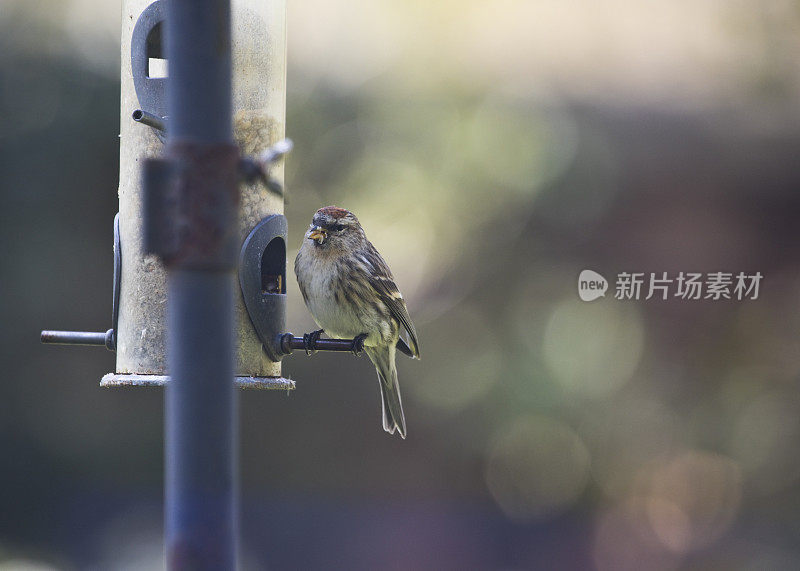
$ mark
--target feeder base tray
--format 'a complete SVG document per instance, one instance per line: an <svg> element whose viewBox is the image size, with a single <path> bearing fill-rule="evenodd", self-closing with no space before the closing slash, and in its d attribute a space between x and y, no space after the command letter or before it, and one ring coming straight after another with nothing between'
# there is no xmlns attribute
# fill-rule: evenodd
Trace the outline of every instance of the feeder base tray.
<svg viewBox="0 0 800 571"><path fill-rule="evenodd" d="M102 377L100 384L101 387L155 386L165 386L169 381L169 376L159 375L121 374L109 373ZM281 377L260 377L238 376L234 378L237 388L246 389L277 390L291 390L295 389L295 383L293 380Z"/></svg>

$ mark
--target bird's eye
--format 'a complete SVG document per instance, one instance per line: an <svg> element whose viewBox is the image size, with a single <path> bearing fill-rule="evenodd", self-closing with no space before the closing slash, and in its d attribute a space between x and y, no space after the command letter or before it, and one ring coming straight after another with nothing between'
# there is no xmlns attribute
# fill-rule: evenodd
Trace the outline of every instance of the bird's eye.
<svg viewBox="0 0 800 571"><path fill-rule="evenodd" d="M337 224L339 223L335 224L332 227L333 230L338 232L344 229L344 226L341 224Z"/></svg>

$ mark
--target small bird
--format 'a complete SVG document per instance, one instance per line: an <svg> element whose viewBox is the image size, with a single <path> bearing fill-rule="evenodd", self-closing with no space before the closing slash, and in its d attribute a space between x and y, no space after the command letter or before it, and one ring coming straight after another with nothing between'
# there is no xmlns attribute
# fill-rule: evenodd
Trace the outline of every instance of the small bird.
<svg viewBox="0 0 800 571"><path fill-rule="evenodd" d="M395 283L389 267L369 240L355 215L348 210L334 206L327 206L316 211L295 261L295 272L303 298L314 319L321 329L305 336L311 349L323 331L332 338L354 338L354 353L359 354L362 347L377 369L383 405L383 428L392 435L397 431L405 440L406 428L395 363L396 349L413 358L419 358L418 339L404 300ZM409 344L400 337L401 327L407 332Z"/></svg>

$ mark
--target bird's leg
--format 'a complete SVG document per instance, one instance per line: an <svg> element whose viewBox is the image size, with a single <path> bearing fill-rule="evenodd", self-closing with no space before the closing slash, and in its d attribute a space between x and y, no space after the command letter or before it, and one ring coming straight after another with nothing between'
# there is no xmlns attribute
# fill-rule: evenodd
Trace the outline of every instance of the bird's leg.
<svg viewBox="0 0 800 571"><path fill-rule="evenodd" d="M352 344L352 351L355 356L360 356L364 348L364 342L367 337L367 334L363 333L354 338Z"/></svg>
<svg viewBox="0 0 800 571"><path fill-rule="evenodd" d="M309 333L305 333L303 336L304 349L309 356L313 354L317 351L316 347L316 343L319 338L324 331L325 330L321 329Z"/></svg>

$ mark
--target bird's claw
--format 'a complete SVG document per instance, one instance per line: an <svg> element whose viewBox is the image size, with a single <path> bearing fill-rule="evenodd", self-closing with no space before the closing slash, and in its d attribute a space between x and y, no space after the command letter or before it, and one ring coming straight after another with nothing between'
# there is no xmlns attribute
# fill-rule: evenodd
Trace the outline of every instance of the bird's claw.
<svg viewBox="0 0 800 571"><path fill-rule="evenodd" d="M303 335L303 341L304 347L306 354L310 356L317 351L316 346L316 342L320 337L324 330L320 329Z"/></svg>
<svg viewBox="0 0 800 571"><path fill-rule="evenodd" d="M367 337L367 334L360 334L354 338L352 344L352 349L351 347L352 352L355 356L359 357L363 351L364 347L364 342Z"/></svg>

